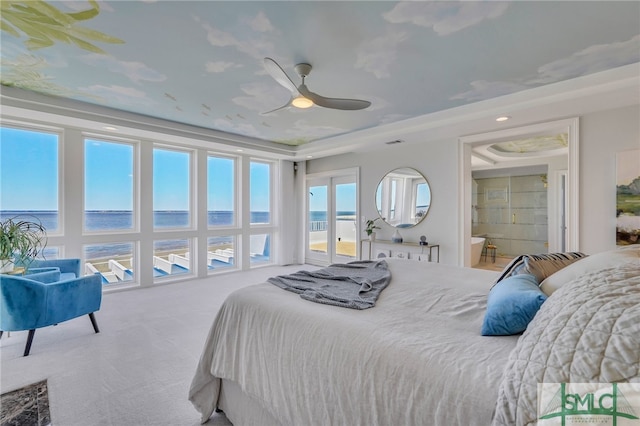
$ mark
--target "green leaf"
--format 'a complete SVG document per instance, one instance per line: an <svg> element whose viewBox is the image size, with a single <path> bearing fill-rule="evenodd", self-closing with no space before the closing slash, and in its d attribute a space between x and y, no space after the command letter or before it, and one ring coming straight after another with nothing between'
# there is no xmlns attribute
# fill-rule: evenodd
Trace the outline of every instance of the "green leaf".
<svg viewBox="0 0 640 426"><path fill-rule="evenodd" d="M67 14L61 11L55 7L41 0L36 0L38 1L28 2L28 3L34 14L41 14L47 16L64 26L73 24L75 20Z"/></svg>
<svg viewBox="0 0 640 426"><path fill-rule="evenodd" d="M3 20L4 21L0 21L0 30L1 30L10 34L16 37L20 37L20 36L19 32L14 29L11 25Z"/></svg>
<svg viewBox="0 0 640 426"><path fill-rule="evenodd" d="M88 20L98 15L100 11L98 3L94 0L90 0L91 8L77 13L64 13L54 6L42 0L36 0L20 2L3 0L2 5L2 30L19 38L20 32L24 33L28 38L24 45L31 50L38 49L53 45L55 40L75 45L85 50L96 53L105 54L105 51L89 42L94 41L115 44L124 44L123 40L92 29L82 27L77 25L77 21Z"/></svg>
<svg viewBox="0 0 640 426"><path fill-rule="evenodd" d="M16 16L4 16L12 24L32 39L45 39L47 38L38 28ZM26 42L29 43L29 40Z"/></svg>
<svg viewBox="0 0 640 426"><path fill-rule="evenodd" d="M96 53L102 54L106 54L106 52L98 47L92 44L78 38L71 36L69 36L70 41L75 44L82 49Z"/></svg>
<svg viewBox="0 0 640 426"><path fill-rule="evenodd" d="M126 42L118 38L113 37L98 31L83 27L79 26L75 26L73 32L78 35L84 36L84 37L95 41L99 41L107 43L118 44L123 44Z"/></svg>
<svg viewBox="0 0 640 426"><path fill-rule="evenodd" d="M94 1L89 1L93 6L92 8L87 10L73 13L69 13L68 15L77 21L87 20L92 18L96 16L100 13L100 9L98 4Z"/></svg>
<svg viewBox="0 0 640 426"><path fill-rule="evenodd" d="M31 38L25 42L26 47L30 50L35 50L43 48L52 46L54 43L52 40L48 39L41 39Z"/></svg>

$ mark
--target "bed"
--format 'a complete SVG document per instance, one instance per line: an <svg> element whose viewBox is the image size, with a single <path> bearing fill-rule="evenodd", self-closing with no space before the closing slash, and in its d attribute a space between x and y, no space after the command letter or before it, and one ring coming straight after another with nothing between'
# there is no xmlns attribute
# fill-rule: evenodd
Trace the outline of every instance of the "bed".
<svg viewBox="0 0 640 426"><path fill-rule="evenodd" d="M553 368L543 362L522 362L536 358L561 359L562 354L578 359L582 357L580 346L590 326L582 324L574 329L565 320L564 327L576 335L557 346L552 342L537 350L534 341L544 341L550 325L557 325L567 300L577 300L575 294L587 294L594 300L603 291L602 278L617 274L615 280L622 283L617 297L630 309L602 314L601 309L594 308L594 314L617 316L616 324L626 324L626 329L614 331L619 340L597 334L589 343L595 345L615 345L627 368L601 368L590 376L581 368L580 379L640 382L640 251L634 248L613 259L590 256L564 268L566 276L547 285L556 293L548 297L523 334L484 337L480 334L487 311L487 296L501 273L429 263L395 259L385 259L392 277L391 283L381 293L373 308L358 310L311 302L269 283L255 285L233 292L224 303L211 328L189 392L190 399L205 423L216 408L222 410L234 425L426 425L451 425L528 424L536 421L535 381L577 379L570 368ZM590 263L582 270L566 271L588 259ZM595 274L586 290L582 285L586 274ZM545 280L557 274L546 273Z"/></svg>

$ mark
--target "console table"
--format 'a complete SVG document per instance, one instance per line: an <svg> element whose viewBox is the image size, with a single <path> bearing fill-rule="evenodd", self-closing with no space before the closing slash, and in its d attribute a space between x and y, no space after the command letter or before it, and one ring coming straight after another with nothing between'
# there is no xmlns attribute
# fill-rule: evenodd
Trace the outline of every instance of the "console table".
<svg viewBox="0 0 640 426"><path fill-rule="evenodd" d="M387 240L377 240L371 241L365 239L361 241L361 255L364 260L369 260L381 257L390 257L401 258L410 260L425 261L433 262L435 253L435 261L439 263L439 244L434 244L420 245L419 243L409 242L397 243ZM432 251L436 249L434 254Z"/></svg>

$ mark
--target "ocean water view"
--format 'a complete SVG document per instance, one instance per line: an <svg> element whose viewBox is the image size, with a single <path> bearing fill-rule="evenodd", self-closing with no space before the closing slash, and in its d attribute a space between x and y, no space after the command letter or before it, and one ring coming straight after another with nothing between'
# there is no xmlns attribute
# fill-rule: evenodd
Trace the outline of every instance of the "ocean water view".
<svg viewBox="0 0 640 426"><path fill-rule="evenodd" d="M129 230L133 228L133 212L129 211L85 211L86 230L92 232L112 230L117 231ZM11 218L30 220L38 219L46 229L52 231L58 229L59 223L59 214L55 211L34 211L0 210L0 220L5 220ZM111 256L126 256L131 254L133 250L133 243L120 243L98 244L86 246L86 260L105 258ZM189 226L189 212L183 211L154 211L154 227L159 228L177 228ZM234 211L208 211L208 222L210 226L228 226L233 224L234 218ZM156 251L167 252L173 250L188 251L188 240L174 239L156 241L154 247ZM233 246L233 237L229 236L209 237L208 241L210 246ZM269 223L270 212L251 212L251 223ZM310 221L318 223L326 223L327 215L326 211L310 211ZM355 211L338 211L336 215L339 220L355 220ZM319 228L324 230L326 225Z"/></svg>
<svg viewBox="0 0 640 426"><path fill-rule="evenodd" d="M133 212L129 211L85 211L86 231L117 230L126 230L133 228ZM45 228L53 230L58 228L59 218L58 211L24 211L0 210L0 220L5 220L16 216L27 220L37 217ZM167 228L186 227L189 223L189 211L154 211L154 226L158 228ZM232 211L208 211L208 222L210 226L220 226L231 225L234 219ZM251 223L267 223L270 216L269 212L251 212Z"/></svg>
<svg viewBox="0 0 640 426"><path fill-rule="evenodd" d="M92 232L112 230L117 231L129 230L133 228L133 212L129 211L85 211L86 230ZM59 214L55 211L34 211L0 210L0 220L5 220L11 218L30 220L38 219L47 230L56 230L59 226ZM154 227L159 228L179 228L189 226L189 211L154 211ZM133 246L129 243L116 244L92 245L86 247L87 259L101 258L105 256L124 255L131 254ZM210 226L228 226L233 224L235 214L231 211L208 211L208 222ZM186 240L163 240L156 242L155 249L159 251L185 250ZM268 223L270 216L269 212L251 212L251 223ZM233 243L233 237L210 237L209 244L213 246Z"/></svg>
<svg viewBox="0 0 640 426"><path fill-rule="evenodd" d="M133 213L129 211L86 211L86 229L90 231L113 230L125 230L133 228ZM46 229L53 230L58 228L59 218L58 211L32 211L0 210L0 220L16 217L27 219L37 217ZM183 211L154 211L154 226L158 228L165 228L186 227L189 222L189 212ZM233 211L208 211L208 222L210 226L228 226L233 223L234 215ZM251 212L251 223L269 223L270 212L257 212ZM327 213L323 211L310 211L310 221L327 221ZM337 211L338 220L355 220L355 211Z"/></svg>

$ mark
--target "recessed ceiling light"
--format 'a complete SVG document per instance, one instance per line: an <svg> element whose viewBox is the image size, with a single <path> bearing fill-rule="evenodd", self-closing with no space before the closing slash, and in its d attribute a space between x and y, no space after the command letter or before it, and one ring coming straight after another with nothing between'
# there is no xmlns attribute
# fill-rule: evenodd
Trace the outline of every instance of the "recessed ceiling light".
<svg viewBox="0 0 640 426"><path fill-rule="evenodd" d="M236 152L243 152L243 149L237 149Z"/></svg>
<svg viewBox="0 0 640 426"><path fill-rule="evenodd" d="M116 127L110 126L104 126L103 129L111 131L115 131L118 130Z"/></svg>
<svg viewBox="0 0 640 426"><path fill-rule="evenodd" d="M498 122L506 121L510 119L512 117L508 116L499 116L501 117L497 117L495 120Z"/></svg>
<svg viewBox="0 0 640 426"><path fill-rule="evenodd" d="M306 158L313 158L313 156L311 155L307 155Z"/></svg>

